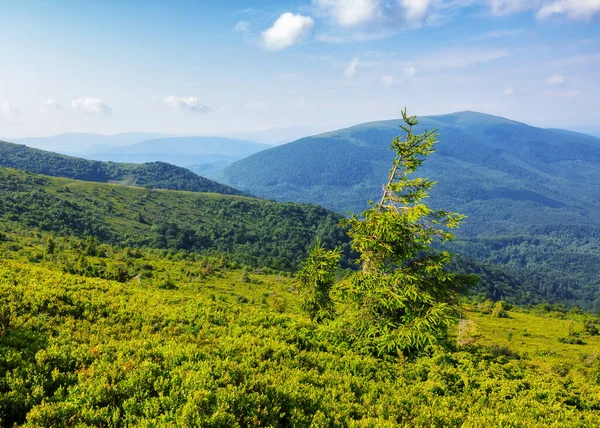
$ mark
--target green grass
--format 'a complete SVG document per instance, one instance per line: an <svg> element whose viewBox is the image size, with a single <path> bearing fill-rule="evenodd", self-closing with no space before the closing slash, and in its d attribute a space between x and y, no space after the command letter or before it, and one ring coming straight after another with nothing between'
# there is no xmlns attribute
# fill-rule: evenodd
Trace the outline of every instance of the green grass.
<svg viewBox="0 0 600 428"><path fill-rule="evenodd" d="M566 319L538 315L518 309L509 311L508 318L497 318L475 311L473 307L467 314L467 318L473 321L482 337L478 343L487 346L491 345L502 346L515 350L540 367L549 370L561 365L576 372L585 369L585 365L600 357L600 336L589 336L582 332L582 327L585 316L559 314ZM559 339L568 337L570 331L580 335L585 344L581 345L560 343Z"/></svg>

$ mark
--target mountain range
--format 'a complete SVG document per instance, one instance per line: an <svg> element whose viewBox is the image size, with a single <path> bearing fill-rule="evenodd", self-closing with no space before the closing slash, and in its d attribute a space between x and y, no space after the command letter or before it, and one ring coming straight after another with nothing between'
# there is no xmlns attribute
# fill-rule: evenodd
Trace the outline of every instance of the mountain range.
<svg viewBox="0 0 600 428"><path fill-rule="evenodd" d="M166 137L141 141L134 144L114 147L106 147L101 150L97 147L93 147L81 157L95 160L132 163L140 163L160 161L182 166L200 174L206 174L225 167L235 161L271 147L273 146L258 143L251 141L220 137Z"/></svg>
<svg viewBox="0 0 600 428"><path fill-rule="evenodd" d="M245 139L216 136L172 136L156 133L129 132L120 134L107 135L80 133L68 133L54 136L34 138L12 139L13 142L44 150L48 150L92 160L131 163L165 162L187 168L201 175L211 174L221 170L235 161L271 147L271 144L263 144ZM266 131L250 134L270 141L290 134L287 129ZM299 129L292 135L298 135Z"/></svg>
<svg viewBox="0 0 600 428"><path fill-rule="evenodd" d="M572 131L536 128L516 121L474 112L463 112L449 115L422 117L414 132L437 128L440 140L436 153L426 160L418 174L438 181L429 201L430 206L464 213L469 217L459 231L454 250L474 259L499 265L530 278L536 278L542 292L550 295L560 288L562 295L584 295L581 305L600 305L600 217L596 214L600 208L600 139ZM277 200L314 203L341 213L351 212L358 213L368 207L367 201L377 199L387 178L393 155L389 145L394 137L402 134L400 119L368 123L302 139L255 154L228 167L213 179L256 195Z"/></svg>

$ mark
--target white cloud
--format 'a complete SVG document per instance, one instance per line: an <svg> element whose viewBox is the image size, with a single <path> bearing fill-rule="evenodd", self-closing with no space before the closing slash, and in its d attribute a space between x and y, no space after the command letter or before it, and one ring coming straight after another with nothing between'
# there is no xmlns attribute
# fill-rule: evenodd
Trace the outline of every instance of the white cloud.
<svg viewBox="0 0 600 428"><path fill-rule="evenodd" d="M545 2L536 15L540 18L546 18L556 14L561 14L566 15L569 19L578 20L587 20L600 11L600 0L553 0L555 1Z"/></svg>
<svg viewBox="0 0 600 428"><path fill-rule="evenodd" d="M536 16L542 19L547 18L553 15L565 15L567 18L575 20L590 20L595 14L600 12L600 0L488 0L491 10L494 15L504 15L514 13L519 13L529 11L536 11Z"/></svg>
<svg viewBox="0 0 600 428"><path fill-rule="evenodd" d="M556 86L560 86L565 84L565 80L564 76L560 75L554 75L547 78L546 78L545 82L549 85Z"/></svg>
<svg viewBox="0 0 600 428"><path fill-rule="evenodd" d="M541 0L488 0L491 8L492 14L497 15L504 15L514 13L518 13L526 11L531 10L537 9L541 4Z"/></svg>
<svg viewBox="0 0 600 428"><path fill-rule="evenodd" d="M60 103L56 100L52 99L49 99L45 101L45 104L46 106L61 110L63 109Z"/></svg>
<svg viewBox="0 0 600 428"><path fill-rule="evenodd" d="M386 85L391 85L393 84L395 80L394 80L393 76L385 75L387 76L382 76L381 79L382 83Z"/></svg>
<svg viewBox="0 0 600 428"><path fill-rule="evenodd" d="M14 122L25 113L18 109L8 102L4 102L0 107L0 118L8 122Z"/></svg>
<svg viewBox="0 0 600 428"><path fill-rule="evenodd" d="M371 26L381 30L382 26L386 27L409 26L419 26L426 18L432 5L432 0L312 0L318 14L329 18L339 26L349 28L363 26Z"/></svg>
<svg viewBox="0 0 600 428"><path fill-rule="evenodd" d="M184 97L168 96L164 98L164 102L168 105L179 110L183 110L198 113L205 113L210 111L210 108L204 104L196 97L191 96L189 97Z"/></svg>
<svg viewBox="0 0 600 428"><path fill-rule="evenodd" d="M236 24L235 29L236 32L246 33L250 30L251 26L250 22L246 21L240 21Z"/></svg>
<svg viewBox="0 0 600 428"><path fill-rule="evenodd" d="M91 97L84 97L86 98L74 99L71 102L72 107L76 110L88 115L99 115L112 116L112 110L110 106L105 103L102 99Z"/></svg>
<svg viewBox="0 0 600 428"><path fill-rule="evenodd" d="M279 51L297 44L306 38L312 31L314 27L314 21L311 17L294 14L288 12L281 15L274 23L272 27L262 32L262 44L265 49L273 51Z"/></svg>
<svg viewBox="0 0 600 428"><path fill-rule="evenodd" d="M355 77L358 65L359 65L359 58L355 57L350 62L346 67L344 71L344 76L347 78L351 78Z"/></svg>
<svg viewBox="0 0 600 428"><path fill-rule="evenodd" d="M417 71L415 67L413 66L409 66L404 69L404 72L407 77L413 77L416 73Z"/></svg>
<svg viewBox="0 0 600 428"><path fill-rule="evenodd" d="M410 22L419 22L423 20L426 16L430 5L430 0L402 0L402 6L404 7L406 20Z"/></svg>
<svg viewBox="0 0 600 428"><path fill-rule="evenodd" d="M511 96L515 93L514 92L512 88L508 88L504 90L503 91L503 95L507 96Z"/></svg>
<svg viewBox="0 0 600 428"><path fill-rule="evenodd" d="M377 18L381 13L380 6L381 0L314 0L314 4L320 12L331 17L342 27L353 27L371 22Z"/></svg>

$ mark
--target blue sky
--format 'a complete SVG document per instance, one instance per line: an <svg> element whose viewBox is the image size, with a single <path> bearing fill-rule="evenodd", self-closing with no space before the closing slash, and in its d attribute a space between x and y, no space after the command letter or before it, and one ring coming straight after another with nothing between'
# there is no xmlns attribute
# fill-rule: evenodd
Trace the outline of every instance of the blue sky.
<svg viewBox="0 0 600 428"><path fill-rule="evenodd" d="M270 1L68 1L2 0L0 16L0 137L44 136L66 132L114 133L140 131L186 134L210 134L298 126L332 129L364 122L398 117L401 107L421 115L473 110L504 116L541 126L570 128L600 124L600 0L338 0Z"/></svg>

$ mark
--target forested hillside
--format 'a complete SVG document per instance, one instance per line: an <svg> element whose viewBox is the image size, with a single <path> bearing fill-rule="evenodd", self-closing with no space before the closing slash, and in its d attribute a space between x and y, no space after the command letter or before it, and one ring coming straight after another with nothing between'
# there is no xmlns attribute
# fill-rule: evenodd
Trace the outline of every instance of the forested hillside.
<svg viewBox="0 0 600 428"><path fill-rule="evenodd" d="M95 182L111 182L133 186L202 192L210 192L228 194L239 194L243 193L229 187L197 175L186 169L162 162L156 162L144 164L129 164L95 161L72 157L6 142L0 141L0 166L19 169L57 177L62 177Z"/></svg>
<svg viewBox="0 0 600 428"><path fill-rule="evenodd" d="M288 270L294 270L305 256L307 248L318 237L329 245L347 248L348 239L339 226L340 216L322 208L306 204L281 203L239 196L147 189L54 178L0 167L0 218L5 228L33 228L66 236L95 237L101 241L122 246L145 247L203 252L212 251L227 255L241 263L252 266Z"/></svg>
<svg viewBox="0 0 600 428"><path fill-rule="evenodd" d="M416 129L438 129L440 135L436 153L424 163L421 174L439 182L431 196L431 205L467 214L468 218L457 234L454 250L470 258L501 266L529 284L526 288L553 301L573 302L600 311L600 245L600 217L594 214L600 209L600 139L569 131L540 129L507 119L471 112L450 115L423 117ZM401 134L397 120L365 124L300 140L256 154L227 168L219 180L260 196L289 201L317 203L341 213L361 211L367 207L366 201L381 198L381 187L387 176L391 159L389 146L393 137Z"/></svg>

